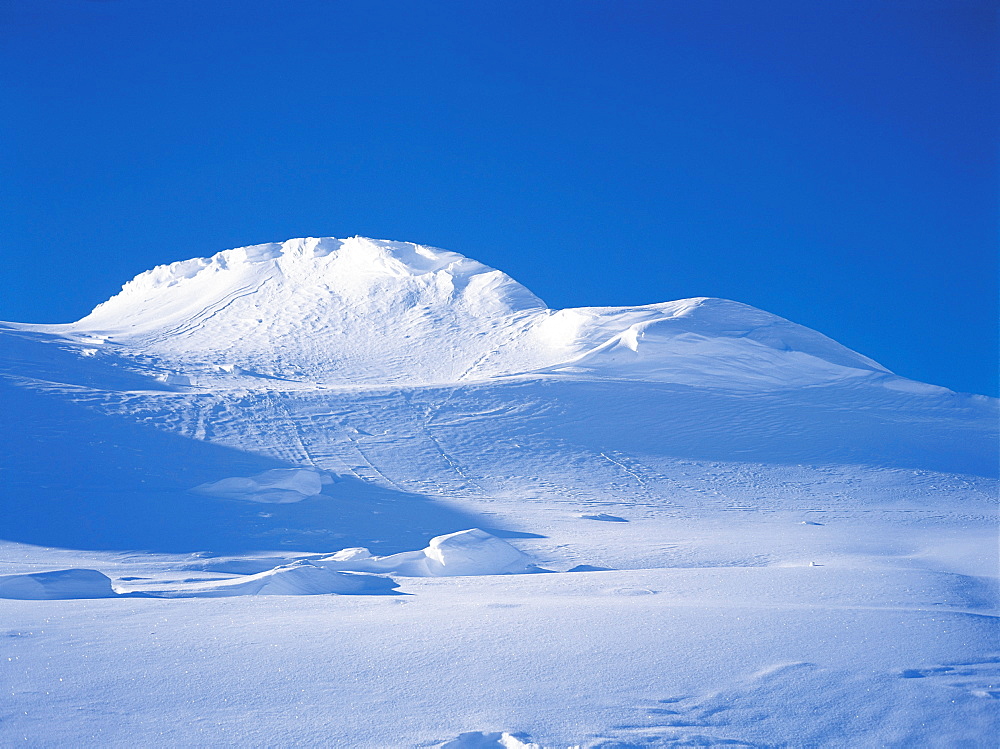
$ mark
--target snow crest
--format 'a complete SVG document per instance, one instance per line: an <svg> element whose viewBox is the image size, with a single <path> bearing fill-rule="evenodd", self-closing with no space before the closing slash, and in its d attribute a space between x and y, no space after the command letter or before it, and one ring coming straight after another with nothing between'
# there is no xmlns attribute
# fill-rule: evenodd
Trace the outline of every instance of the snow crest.
<svg viewBox="0 0 1000 749"><path fill-rule="evenodd" d="M147 596L169 598L224 597L254 595L281 595L288 596L311 595L366 595L391 594L397 586L391 579L377 575L334 571L317 566L304 559L296 562L253 575L225 580L182 584L170 588L146 592Z"/></svg>
<svg viewBox="0 0 1000 749"><path fill-rule="evenodd" d="M239 248L154 268L126 283L121 292L78 322L59 326L32 326L72 338L94 356L109 350L143 364L159 382L176 387L288 387L446 384L528 374L556 377L620 379L748 389L802 385L886 372L880 365L816 332L747 305L720 299L696 298L636 307L550 310L537 296L502 272L459 254L416 244L354 237L350 239L310 238Z"/></svg>
<svg viewBox="0 0 1000 749"><path fill-rule="evenodd" d="M528 573L533 567L528 556L508 543L480 529L470 529L433 538L425 550L404 552L382 557L372 555L367 548L344 549L333 555L314 561L316 565L326 569L393 574L412 577L438 577Z"/></svg>
<svg viewBox="0 0 1000 749"><path fill-rule="evenodd" d="M117 595L110 578L97 570L77 568L6 576L0 577L0 598L28 600L44 600L109 598Z"/></svg>

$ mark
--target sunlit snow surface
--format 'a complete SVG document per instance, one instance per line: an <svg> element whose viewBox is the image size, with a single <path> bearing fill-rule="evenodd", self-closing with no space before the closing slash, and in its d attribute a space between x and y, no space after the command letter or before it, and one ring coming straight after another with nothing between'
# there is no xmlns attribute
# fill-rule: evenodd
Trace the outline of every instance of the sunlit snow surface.
<svg viewBox="0 0 1000 749"><path fill-rule="evenodd" d="M0 324L0 486L0 644L6 697L0 703L0 745L54 746L635 747L676 746L993 746L1000 726L1000 647L997 630L996 401L906 380L815 332L735 301L699 298L639 307L554 310L507 276L460 255L410 244L357 239L297 239L154 268L76 324Z"/></svg>

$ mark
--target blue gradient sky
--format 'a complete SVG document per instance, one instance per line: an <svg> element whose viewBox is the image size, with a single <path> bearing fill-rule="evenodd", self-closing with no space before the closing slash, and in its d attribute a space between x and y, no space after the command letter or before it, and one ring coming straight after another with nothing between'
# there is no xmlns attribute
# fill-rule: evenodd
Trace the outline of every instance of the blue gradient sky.
<svg viewBox="0 0 1000 749"><path fill-rule="evenodd" d="M0 319L41 322L76 320L135 274L152 266L236 246L306 235L365 236L415 241L455 250L507 271L554 307L637 304L694 296L719 296L746 302L821 331L906 376L965 391L997 395L997 13L993 1L609 0L429 0L4 0L0 5L0 255Z"/></svg>

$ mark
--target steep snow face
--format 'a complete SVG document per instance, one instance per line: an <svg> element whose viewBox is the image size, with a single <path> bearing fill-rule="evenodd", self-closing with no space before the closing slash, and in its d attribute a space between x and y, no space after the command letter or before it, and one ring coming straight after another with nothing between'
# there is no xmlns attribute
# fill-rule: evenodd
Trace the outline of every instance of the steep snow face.
<svg viewBox="0 0 1000 749"><path fill-rule="evenodd" d="M262 381L334 385L443 384L533 373L556 377L628 379L738 388L795 386L886 371L879 365L816 332L747 305L719 299L697 298L638 307L550 310L535 295L503 273L455 253L414 244L358 238L344 240L307 238L224 251L208 259L194 259L155 268L126 283L121 292L75 324L26 327L73 336L90 356L112 349L151 369L162 383L175 386L232 384L245 387Z"/></svg>

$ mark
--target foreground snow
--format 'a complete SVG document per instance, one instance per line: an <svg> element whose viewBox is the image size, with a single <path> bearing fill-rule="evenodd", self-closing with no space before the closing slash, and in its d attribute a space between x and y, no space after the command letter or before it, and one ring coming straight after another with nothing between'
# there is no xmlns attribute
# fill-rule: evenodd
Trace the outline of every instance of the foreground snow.
<svg viewBox="0 0 1000 749"><path fill-rule="evenodd" d="M0 326L0 418L4 495L0 550L0 645L9 697L0 716L0 744L55 745L568 747L573 746L991 746L1000 726L1000 648L997 644L996 401L905 380L813 331L732 301L699 299L635 308L552 311L509 277L458 255L412 245L354 238L264 245L154 269L78 324Z"/></svg>

